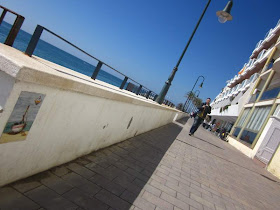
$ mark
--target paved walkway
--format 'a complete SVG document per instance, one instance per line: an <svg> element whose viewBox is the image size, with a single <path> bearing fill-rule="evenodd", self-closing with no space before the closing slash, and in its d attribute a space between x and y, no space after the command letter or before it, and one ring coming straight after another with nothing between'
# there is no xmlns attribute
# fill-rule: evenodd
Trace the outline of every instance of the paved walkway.
<svg viewBox="0 0 280 210"><path fill-rule="evenodd" d="M0 189L0 209L80 209L118 209L122 210L131 209L137 210L141 209L146 210L151 209L162 210L197 209L201 210L212 209L225 209L229 210L248 209L254 210L259 209L279 209L280 203L280 181L271 175L253 161L242 154L225 142L219 139L201 127L193 138L187 135L192 119L186 124L173 123L135 137L113 146L90 154L74 161L1 188Z"/></svg>

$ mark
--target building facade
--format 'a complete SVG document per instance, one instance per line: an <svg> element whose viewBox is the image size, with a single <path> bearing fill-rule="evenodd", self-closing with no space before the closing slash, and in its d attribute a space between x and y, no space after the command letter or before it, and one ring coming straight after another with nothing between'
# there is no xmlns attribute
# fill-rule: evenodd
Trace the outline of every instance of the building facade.
<svg viewBox="0 0 280 210"><path fill-rule="evenodd" d="M212 103L213 111L211 115L219 122L220 126L225 128L230 132L229 139L229 143L236 147L249 157L258 159L269 169L270 162L274 164L273 171L278 170L272 158L278 157L280 137L280 49L280 20L276 26L268 31L263 40L258 42L249 59L248 63L245 63L243 67L235 77L231 79ZM280 172L272 172L276 175L280 177Z"/></svg>

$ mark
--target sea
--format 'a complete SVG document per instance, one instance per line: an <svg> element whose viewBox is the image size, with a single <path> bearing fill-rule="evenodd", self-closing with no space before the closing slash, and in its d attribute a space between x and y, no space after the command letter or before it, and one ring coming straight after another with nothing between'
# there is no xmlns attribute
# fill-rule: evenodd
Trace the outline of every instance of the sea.
<svg viewBox="0 0 280 210"><path fill-rule="evenodd" d="M65 67L73 70L88 76L91 77L94 70L95 66L67 52L41 39L40 39L37 45L33 54L37 56ZM22 30L20 30L13 45L13 47L25 53L25 51L31 38L31 34L28 33ZM97 77L97 79L115 86L120 87L123 80L111 74L106 71L101 69ZM4 21L3 21L0 27L0 43L4 43L9 32L12 26L12 25ZM137 89L135 84L133 91ZM124 88L129 84L127 82Z"/></svg>

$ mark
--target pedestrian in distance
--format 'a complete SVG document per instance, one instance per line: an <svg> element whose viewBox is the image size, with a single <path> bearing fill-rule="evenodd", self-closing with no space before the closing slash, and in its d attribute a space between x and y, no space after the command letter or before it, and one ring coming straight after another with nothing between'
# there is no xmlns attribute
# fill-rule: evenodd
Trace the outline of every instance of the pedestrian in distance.
<svg viewBox="0 0 280 210"><path fill-rule="evenodd" d="M210 98L207 98L206 102L201 105L198 109L198 111L196 117L195 116L194 121L189 133L190 137L191 136L195 133L199 126L204 120L207 115L211 113L211 108L210 104L211 100Z"/></svg>

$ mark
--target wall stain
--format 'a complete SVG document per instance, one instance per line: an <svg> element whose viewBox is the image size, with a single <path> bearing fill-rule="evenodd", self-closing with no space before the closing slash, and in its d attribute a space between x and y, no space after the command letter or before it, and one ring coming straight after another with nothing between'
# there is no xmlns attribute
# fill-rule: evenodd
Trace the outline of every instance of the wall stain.
<svg viewBox="0 0 280 210"><path fill-rule="evenodd" d="M138 131L136 131L134 135L134 138L136 136Z"/></svg>
<svg viewBox="0 0 280 210"><path fill-rule="evenodd" d="M133 118L134 117L132 117L129 122L127 128L127 130L130 126L132 122Z"/></svg>

